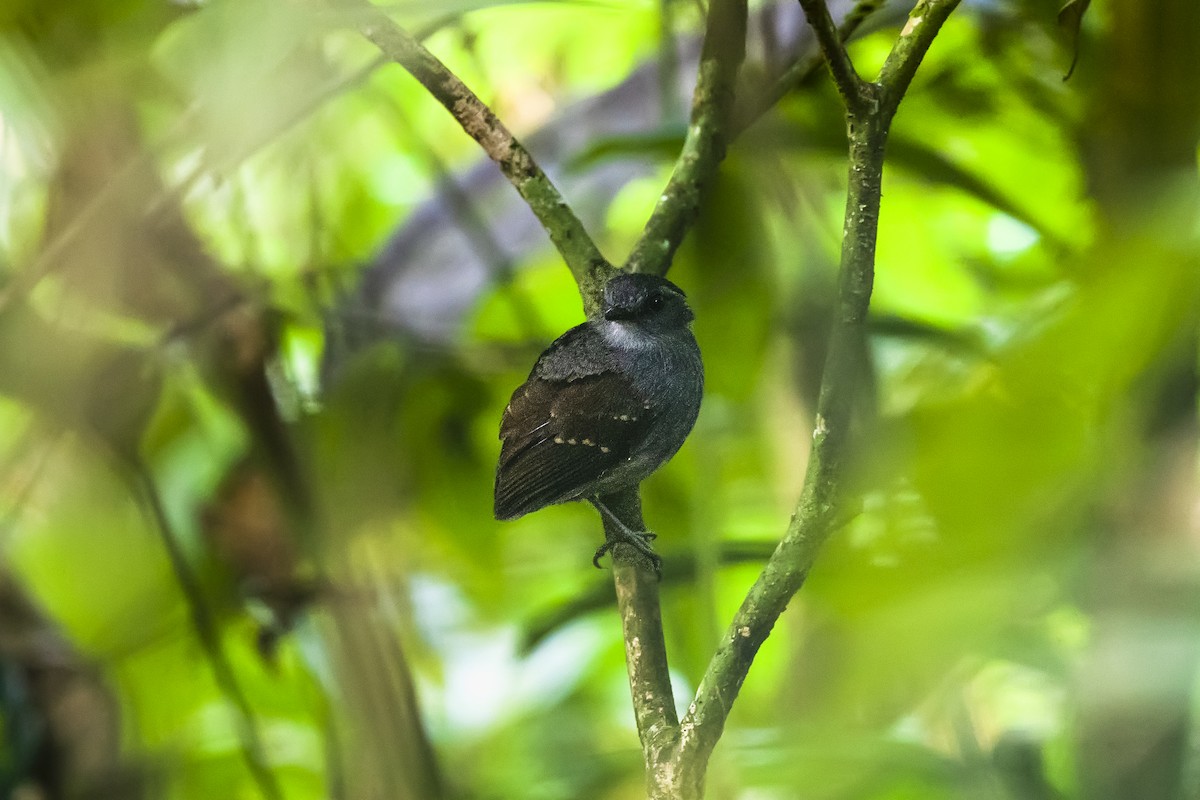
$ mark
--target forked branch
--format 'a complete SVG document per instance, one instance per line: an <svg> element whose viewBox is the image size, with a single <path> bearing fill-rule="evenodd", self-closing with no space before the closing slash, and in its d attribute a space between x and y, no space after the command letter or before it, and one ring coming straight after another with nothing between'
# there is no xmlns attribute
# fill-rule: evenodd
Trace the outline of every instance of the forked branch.
<svg viewBox="0 0 1200 800"><path fill-rule="evenodd" d="M811 454L801 494L786 533L734 617L702 679L695 698L681 724L680 755L682 768L702 769L722 731L726 719L757 652L792 597L800 589L823 543L847 514L843 483L850 441L849 430L854 402L865 370L866 321L873 284L875 251L885 144L891 120L920 63L936 35L960 0L923 0L916 5L875 82L861 84L855 90L862 103L847 97L850 162L844 235L839 271L839 299L819 396ZM833 74L851 63L839 39L819 36ZM814 26L831 26L823 0L801 0ZM840 78L839 88L848 92L847 72Z"/></svg>
<svg viewBox="0 0 1200 800"><path fill-rule="evenodd" d="M863 81L854 67L823 0L800 0L847 106L850 168L836 319L825 364L809 465L797 507L786 533L744 601L710 663L684 719L677 724L667 667L656 584L636 563L617 563L614 573L626 645L634 707L646 762L648 794L653 798L700 798L709 758L757 652L790 599L801 586L820 548L847 512L843 486L852 407L865 366L866 319L872 290L884 149L892 118L920 63L942 25L959 0L920 0L912 12L875 82ZM496 116L443 64L377 8L354 0L355 24L364 35L416 77L482 146L534 210L578 281L589 313L595 311L599 288L612 271L552 183ZM699 212L701 198L725 154L735 80L745 52L746 0L710 0L704 45L688 134L669 182L624 268L663 274ZM635 494L627 503L628 523L640 528L640 508Z"/></svg>

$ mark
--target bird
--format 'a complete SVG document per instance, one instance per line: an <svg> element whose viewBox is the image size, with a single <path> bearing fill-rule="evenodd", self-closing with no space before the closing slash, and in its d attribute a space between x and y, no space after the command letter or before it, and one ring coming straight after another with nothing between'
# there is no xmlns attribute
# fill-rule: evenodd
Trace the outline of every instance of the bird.
<svg viewBox="0 0 1200 800"><path fill-rule="evenodd" d="M648 545L654 534L632 530L614 515L602 498L636 488L679 450L697 420L704 389L704 369L699 347L690 327L694 317L683 290L667 279L652 274L622 272L609 279L603 288L601 314L563 333L540 355L525 382L514 391L500 421L501 448L495 478L494 515L497 520L512 520L553 504L587 499L616 525L606 527L606 543L595 552L594 564L617 543L629 544L661 573L661 560Z"/></svg>

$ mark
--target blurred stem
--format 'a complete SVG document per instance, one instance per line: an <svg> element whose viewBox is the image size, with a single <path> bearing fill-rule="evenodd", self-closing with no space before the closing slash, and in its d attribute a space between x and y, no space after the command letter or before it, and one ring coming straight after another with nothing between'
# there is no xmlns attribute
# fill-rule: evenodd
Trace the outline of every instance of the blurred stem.
<svg viewBox="0 0 1200 800"><path fill-rule="evenodd" d="M218 688L236 712L237 726L244 761L262 796L268 800L283 800L283 792L268 762L262 736L252 707L225 652L217 623L169 520L158 489L148 468L140 459L135 459L132 466L143 496L150 509L191 616L192 626L208 661Z"/></svg>
<svg viewBox="0 0 1200 800"><path fill-rule="evenodd" d="M515 272L512 260L474 199L458 182L450 168L441 158L434 147L417 133L417 127L411 124L402 107L393 103L393 112L400 123L404 126L425 159L429 171L435 179L436 190L449 207L462 235L481 262L487 266L492 278L502 289L504 297L510 305L515 325L526 339L536 342L541 336L543 328L538 307L514 285Z"/></svg>
<svg viewBox="0 0 1200 800"><path fill-rule="evenodd" d="M674 17L673 4L676 0L660 0L659 9L660 30L659 37L658 72L662 123L674 123L681 114L680 104L678 99L679 65L679 57L674 35Z"/></svg>
<svg viewBox="0 0 1200 800"><path fill-rule="evenodd" d="M1089 621L1087 642L1076 661L1068 716L1073 722L1069 756L1077 798L1129 797L1152 800L1200 797L1200 752L1197 748L1196 677L1200 667L1200 642L1194 634L1200 618L1195 505L1200 428L1197 412L1200 321L1197 305L1200 250L1195 224L1200 215L1200 185L1196 173L1196 145L1200 135L1200 63L1195 56L1195 43L1200 36L1200 5L1193 0L1121 0L1104 4L1103 24L1096 26L1077 81L1089 82L1087 114L1077 126L1084 184L1089 190L1097 234L1090 250L1079 257L1090 268L1081 275L1079 315L1095 315L1115 287L1130 288L1129 274L1155 291L1126 305L1155 312L1111 323L1118 332L1123 324L1149 344L1127 379L1132 399L1125 440L1136 446L1113 449L1103 464L1107 478L1078 534L1086 545L1072 590Z"/></svg>
<svg viewBox="0 0 1200 800"><path fill-rule="evenodd" d="M352 0L337 7L347 11L359 31L385 54L406 69L454 118L496 164L533 211L579 284L587 313L591 316L597 312L603 285L614 271L561 194L531 155L498 118L492 110L444 64L418 41L377 7L360 0Z"/></svg>
<svg viewBox="0 0 1200 800"><path fill-rule="evenodd" d="M340 762L346 764L344 798L376 797L391 800L441 800L448 795L439 761L424 724L415 679L395 619L390 619L386 607L395 600L387 595L398 590L393 579L386 574L385 557L370 550L354 558L345 547L330 551L338 586L346 587L348 597L326 604L328 635L338 645L333 651L338 685L331 688L341 707L343 717L359 721L336 746Z"/></svg>
<svg viewBox="0 0 1200 800"><path fill-rule="evenodd" d="M625 266L628 271L665 274L683 238L698 217L703 193L715 176L726 151L729 121L737 74L745 55L747 0L712 0L709 7L690 124L673 172Z"/></svg>

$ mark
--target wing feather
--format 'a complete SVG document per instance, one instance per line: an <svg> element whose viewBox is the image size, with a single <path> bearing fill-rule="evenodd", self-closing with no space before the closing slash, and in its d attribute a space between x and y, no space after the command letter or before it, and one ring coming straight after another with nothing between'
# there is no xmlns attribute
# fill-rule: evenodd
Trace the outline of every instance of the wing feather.
<svg viewBox="0 0 1200 800"><path fill-rule="evenodd" d="M515 392L501 422L502 445L495 485L495 518L512 519L551 504L579 498L592 485L627 460L646 435L652 420L652 410L627 379L608 371L564 381L545 380L535 374Z"/></svg>

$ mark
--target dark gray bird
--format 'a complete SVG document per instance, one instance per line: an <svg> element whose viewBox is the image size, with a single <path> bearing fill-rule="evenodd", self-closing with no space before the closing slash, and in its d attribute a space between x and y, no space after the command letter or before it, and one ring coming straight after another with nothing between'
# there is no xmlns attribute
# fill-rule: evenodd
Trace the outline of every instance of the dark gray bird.
<svg viewBox="0 0 1200 800"><path fill-rule="evenodd" d="M617 523L618 533L596 552L594 563L617 543L631 544L658 568L660 561L647 544L653 534L631 530L607 508L601 497L636 487L677 452L695 423L703 394L704 373L699 349L689 326L693 316L682 290L669 281L655 275L622 273L605 284L601 318L588 321L564 333L542 353L526 381L514 393L504 413L499 431L502 444L496 476L494 514L498 520L511 520L552 504L586 498Z"/></svg>

